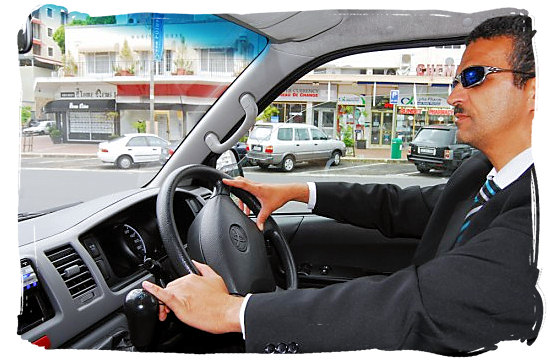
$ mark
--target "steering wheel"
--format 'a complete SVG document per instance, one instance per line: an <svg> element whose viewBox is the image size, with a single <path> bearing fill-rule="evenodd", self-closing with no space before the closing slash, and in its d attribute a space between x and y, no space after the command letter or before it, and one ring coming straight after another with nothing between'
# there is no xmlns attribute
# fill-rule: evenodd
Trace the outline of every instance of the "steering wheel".
<svg viewBox="0 0 550 360"><path fill-rule="evenodd" d="M191 273L200 274L190 259L206 263L223 278L230 294L244 295L250 293L270 292L276 290L276 283L267 253L266 242L272 243L280 259L285 278L287 289L296 289L298 281L294 260L283 233L271 216L265 221L263 234L256 225L235 203L228 194L232 193L243 201L253 213L258 214L261 206L258 200L251 194L241 189L229 187L222 183L223 178L232 179L232 177L206 165L187 165L172 172L164 182L159 191L156 204L157 219L161 237L171 263L178 276L183 276ZM195 218L188 231L186 247L181 240L174 219L173 205L176 188L182 180L191 178L204 181L212 187L212 196Z"/></svg>

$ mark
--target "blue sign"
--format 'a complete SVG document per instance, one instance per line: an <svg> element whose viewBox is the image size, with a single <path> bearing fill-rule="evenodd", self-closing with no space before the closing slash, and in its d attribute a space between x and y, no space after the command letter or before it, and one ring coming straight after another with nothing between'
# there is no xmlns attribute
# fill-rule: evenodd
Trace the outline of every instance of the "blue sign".
<svg viewBox="0 0 550 360"><path fill-rule="evenodd" d="M390 90L390 104L398 104L399 94L399 90Z"/></svg>
<svg viewBox="0 0 550 360"><path fill-rule="evenodd" d="M153 52L154 60L159 62L163 60L164 42L164 31L163 14L153 14L152 19L152 30L153 48Z"/></svg>

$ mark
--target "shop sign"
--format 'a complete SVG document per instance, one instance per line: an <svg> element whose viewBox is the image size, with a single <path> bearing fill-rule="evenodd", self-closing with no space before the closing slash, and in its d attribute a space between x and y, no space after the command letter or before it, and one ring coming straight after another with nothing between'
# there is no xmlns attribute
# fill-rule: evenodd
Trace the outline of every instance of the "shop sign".
<svg viewBox="0 0 550 360"><path fill-rule="evenodd" d="M89 105L84 103L80 103L76 104L72 102L70 102L68 108L71 109L89 109Z"/></svg>
<svg viewBox="0 0 550 360"><path fill-rule="evenodd" d="M117 96L115 91L106 91L105 89L95 88L91 88L85 89L77 87L66 91L60 91L60 98L67 99L77 99L81 98L92 99L113 99Z"/></svg>
<svg viewBox="0 0 550 360"><path fill-rule="evenodd" d="M275 101L294 101L317 102L325 102L330 100L335 102L337 99L337 94L335 85L332 87L330 93L330 98L329 99L328 86L313 86L305 84L296 84L281 94Z"/></svg>
<svg viewBox="0 0 550 360"><path fill-rule="evenodd" d="M162 14L153 14L153 18L152 21L153 23L151 28L153 41L153 50L154 60L158 62L162 61L164 48L164 23Z"/></svg>
<svg viewBox="0 0 550 360"><path fill-rule="evenodd" d="M399 92L399 90L390 90L390 104L398 104Z"/></svg>
<svg viewBox="0 0 550 360"><path fill-rule="evenodd" d="M365 104L365 100L362 96L354 94L340 94L338 97L338 104L343 105L363 105Z"/></svg>
<svg viewBox="0 0 550 360"><path fill-rule="evenodd" d="M410 115L416 115L421 114L423 110L422 109L408 108L401 108L403 109L399 109L399 114Z"/></svg>
<svg viewBox="0 0 550 360"><path fill-rule="evenodd" d="M454 115L454 110L450 109L429 109L428 112L429 115L437 115L450 116Z"/></svg>
<svg viewBox="0 0 550 360"><path fill-rule="evenodd" d="M416 106L433 107L442 107L447 105L447 101L445 98L432 96L417 96ZM415 105L413 96L404 96L400 98L399 103L400 105L411 106Z"/></svg>
<svg viewBox="0 0 550 360"><path fill-rule="evenodd" d="M416 76L425 76L446 77L455 77L456 65L429 64L418 64L416 68Z"/></svg>

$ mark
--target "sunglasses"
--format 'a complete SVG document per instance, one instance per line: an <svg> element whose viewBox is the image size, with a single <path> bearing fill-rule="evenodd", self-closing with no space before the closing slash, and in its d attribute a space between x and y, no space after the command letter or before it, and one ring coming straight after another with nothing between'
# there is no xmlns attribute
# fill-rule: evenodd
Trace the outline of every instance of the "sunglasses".
<svg viewBox="0 0 550 360"><path fill-rule="evenodd" d="M485 80L488 75L494 73L508 72L513 73L527 75L531 78L536 76L534 72L526 72L518 71L510 69L504 69L496 67L488 66L470 66L464 70L453 79L452 87L453 89L457 86L459 82L462 84L463 88L470 88L482 84Z"/></svg>

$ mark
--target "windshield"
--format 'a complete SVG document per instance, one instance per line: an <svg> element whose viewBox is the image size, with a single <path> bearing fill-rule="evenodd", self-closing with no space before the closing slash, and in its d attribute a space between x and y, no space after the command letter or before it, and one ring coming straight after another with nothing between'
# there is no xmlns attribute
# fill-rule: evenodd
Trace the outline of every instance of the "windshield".
<svg viewBox="0 0 550 360"><path fill-rule="evenodd" d="M272 127L268 126L255 126L251 133L249 137L250 139L261 140L266 140L270 138Z"/></svg>
<svg viewBox="0 0 550 360"><path fill-rule="evenodd" d="M88 200L117 191L138 188L149 182L167 159L161 148L168 146L175 149L234 80L267 45L266 38L214 15L134 13L95 17L62 6L46 5L32 12L33 45L29 52L19 57L23 93L21 107L21 175L18 212L33 212L69 203ZM146 133L152 136L134 149L106 148L99 144L133 133ZM43 120L51 121L51 128L37 131L23 131ZM45 187L47 191L34 191Z"/></svg>
<svg viewBox="0 0 550 360"><path fill-rule="evenodd" d="M425 128L420 130L414 140L414 142L433 143L431 144L448 145L450 142L450 138L451 132L446 129L433 129Z"/></svg>

